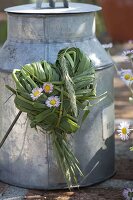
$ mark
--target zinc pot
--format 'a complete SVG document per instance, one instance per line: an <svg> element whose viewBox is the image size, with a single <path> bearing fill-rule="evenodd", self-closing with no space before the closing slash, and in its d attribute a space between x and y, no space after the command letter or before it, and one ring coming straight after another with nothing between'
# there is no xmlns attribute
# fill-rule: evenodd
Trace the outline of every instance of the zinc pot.
<svg viewBox="0 0 133 200"><path fill-rule="evenodd" d="M5 87L5 84L14 85L11 77L11 73L14 68L19 68L25 64L44 59L50 62L54 63L56 59L59 50L66 47L78 47L86 53L91 59L96 68L97 86L97 93L98 95L108 91L108 95L106 99L97 105L92 111L78 132L72 137L71 141L73 150L79 161L81 169L84 173L84 177L78 177L78 183L80 187L95 184L107 179L114 174L114 110L113 87L113 80L114 74L113 63L110 57L101 46L95 35L95 12L101 9L96 6L85 4L70 3L70 7L62 9L60 4L57 4L58 9L51 9L47 8L38 10L35 9L35 4L14 7L6 9L8 17L8 35L7 40L0 51L0 85L1 89L0 102L0 119L1 123L0 130L0 139L2 139L18 112L14 104L12 96L5 105L4 103L11 94ZM62 189L67 187L67 186L60 169L56 161L51 143L51 139L49 135L38 132L30 127L24 113L19 119L9 136L4 145L0 151L0 180L10 184L22 187L36 189ZM45 3L43 7L49 7Z"/></svg>

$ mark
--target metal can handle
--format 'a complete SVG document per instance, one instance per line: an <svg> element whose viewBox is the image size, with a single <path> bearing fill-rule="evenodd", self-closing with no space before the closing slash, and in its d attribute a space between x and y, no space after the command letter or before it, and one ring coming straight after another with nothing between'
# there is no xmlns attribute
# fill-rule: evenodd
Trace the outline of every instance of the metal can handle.
<svg viewBox="0 0 133 200"><path fill-rule="evenodd" d="M36 7L37 9L41 9L42 7L43 0L36 0ZM49 6L52 8L56 8L55 3L56 5L56 0L48 0L49 2ZM64 7L66 8L70 7L69 6L68 0L63 0Z"/></svg>

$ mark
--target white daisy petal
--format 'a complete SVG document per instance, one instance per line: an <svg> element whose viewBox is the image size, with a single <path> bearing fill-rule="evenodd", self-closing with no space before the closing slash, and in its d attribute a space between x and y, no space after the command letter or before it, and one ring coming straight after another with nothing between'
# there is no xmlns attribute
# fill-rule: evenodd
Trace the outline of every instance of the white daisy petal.
<svg viewBox="0 0 133 200"><path fill-rule="evenodd" d="M123 51L123 55L126 56L130 56L128 57L132 56L133 52L132 48L131 50L127 50Z"/></svg>
<svg viewBox="0 0 133 200"><path fill-rule="evenodd" d="M113 47L113 44L112 43L108 43L106 44L102 44L102 47L106 49L109 49Z"/></svg>
<svg viewBox="0 0 133 200"><path fill-rule="evenodd" d="M126 187L123 191L123 196L124 196L126 200L133 200L133 189L127 188Z"/></svg>
<svg viewBox="0 0 133 200"><path fill-rule="evenodd" d="M118 133L121 133L121 130L117 130Z"/></svg>

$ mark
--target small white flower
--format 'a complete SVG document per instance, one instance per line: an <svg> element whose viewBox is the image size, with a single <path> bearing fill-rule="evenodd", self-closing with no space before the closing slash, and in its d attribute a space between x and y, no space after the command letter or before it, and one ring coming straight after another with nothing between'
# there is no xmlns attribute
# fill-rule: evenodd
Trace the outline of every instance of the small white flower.
<svg viewBox="0 0 133 200"><path fill-rule="evenodd" d="M133 189L127 188L123 190L123 195L125 198L125 200L133 200Z"/></svg>
<svg viewBox="0 0 133 200"><path fill-rule="evenodd" d="M57 96L50 96L52 97L48 97L48 98L45 103L46 103L47 106L51 108L52 107L59 107L60 103L61 103L59 97Z"/></svg>
<svg viewBox="0 0 133 200"><path fill-rule="evenodd" d="M38 87L33 89L31 94L30 95L33 100L35 100L39 98L42 94L43 89Z"/></svg>
<svg viewBox="0 0 133 200"><path fill-rule="evenodd" d="M126 50L124 51L123 52L124 57L125 56L132 57L133 55L133 50Z"/></svg>
<svg viewBox="0 0 133 200"><path fill-rule="evenodd" d="M133 81L133 74L131 69L121 69L121 71L119 71L120 78L122 79L127 86L129 86L129 83L130 85Z"/></svg>
<svg viewBox="0 0 133 200"><path fill-rule="evenodd" d="M47 82L43 84L43 89L45 93L52 93L53 91L53 85L54 84L50 83Z"/></svg>
<svg viewBox="0 0 133 200"><path fill-rule="evenodd" d="M129 128L130 124L126 122L121 122L119 126L118 125L118 130L116 131L120 134L118 134L123 141L124 139L124 141L129 139L129 135L131 130Z"/></svg>

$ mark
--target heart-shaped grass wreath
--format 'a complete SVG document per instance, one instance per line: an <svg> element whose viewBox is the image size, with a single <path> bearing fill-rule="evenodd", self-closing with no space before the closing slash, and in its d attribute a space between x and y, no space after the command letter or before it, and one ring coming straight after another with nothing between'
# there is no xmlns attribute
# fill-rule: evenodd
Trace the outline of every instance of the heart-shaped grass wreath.
<svg viewBox="0 0 133 200"><path fill-rule="evenodd" d="M22 112L26 112L29 119L31 127L36 128L41 128L42 132L46 134L50 134L53 146L53 150L56 154L57 161L63 173L69 188L74 184L77 184L77 178L76 173L83 175L80 169L78 161L72 152L71 146L69 142L68 135L76 132L80 128L80 124L85 120L90 111L90 101L94 100L96 99L95 80L95 70L90 59L78 48L68 48L60 51L58 54L55 64L52 64L45 61L37 62L25 65L20 70L18 69L13 70L13 78L16 84L16 90L15 90L9 86L6 86L16 95L14 101L18 109ZM83 116L79 124L79 115Z"/></svg>

